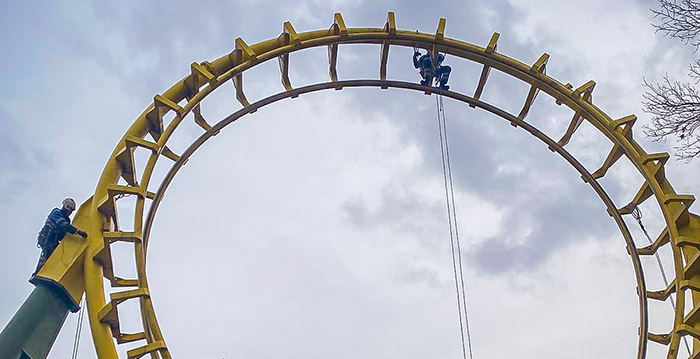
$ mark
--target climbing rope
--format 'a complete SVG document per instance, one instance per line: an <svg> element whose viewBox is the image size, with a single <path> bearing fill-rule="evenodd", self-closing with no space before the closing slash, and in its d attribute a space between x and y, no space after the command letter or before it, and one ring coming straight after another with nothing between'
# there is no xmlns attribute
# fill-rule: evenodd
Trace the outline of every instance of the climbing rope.
<svg viewBox="0 0 700 359"><path fill-rule="evenodd" d="M441 94L438 95L440 102L440 108L442 115L442 127L444 131L445 147L449 182L452 206L452 213L455 226L455 240L457 247L458 262L459 273L462 291L462 301L464 308L465 321L470 357L471 359L473 357L467 308L466 291L465 289L461 251L461 247L459 233L457 224L456 207L455 202L451 166L447 130L445 113L444 108L443 98Z"/></svg>
<svg viewBox="0 0 700 359"><path fill-rule="evenodd" d="M84 315L85 307L84 302L82 299L80 304L81 308L80 312L78 316L78 320L74 340L72 356L71 358L76 359L78 354L79 345L80 339L80 335L82 330L82 326Z"/></svg>
<svg viewBox="0 0 700 359"><path fill-rule="evenodd" d="M653 246L653 242L646 229L642 221L642 213L639 207L635 207L631 213L633 217L637 222L640 228L644 234L647 239L649 244ZM668 288L669 284L668 278L664 269L658 252L654 253L665 287ZM684 344L689 354L692 354L691 350L686 337L683 337ZM674 313L676 309L676 305L674 300L671 295L670 299Z"/></svg>
<svg viewBox="0 0 700 359"><path fill-rule="evenodd" d="M457 300L463 358L466 359L467 345L468 344L469 357L473 358L466 299L464 279L458 228L453 184L449 151L449 146L443 101L442 96L438 93L436 100L438 126L440 137L442 164L446 201L450 238L453 270L455 282L456 296ZM467 341L465 342L465 331Z"/></svg>

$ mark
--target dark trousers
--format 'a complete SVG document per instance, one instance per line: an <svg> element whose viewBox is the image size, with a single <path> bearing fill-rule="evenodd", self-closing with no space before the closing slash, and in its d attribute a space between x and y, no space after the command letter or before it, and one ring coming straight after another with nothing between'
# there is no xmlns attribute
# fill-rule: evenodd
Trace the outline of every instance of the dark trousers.
<svg viewBox="0 0 700 359"><path fill-rule="evenodd" d="M444 85L448 82L449 76L451 72L451 67L446 65L439 68L438 68L435 75L437 80L439 81L440 85Z"/></svg>
<svg viewBox="0 0 700 359"><path fill-rule="evenodd" d="M56 248L58 244L54 245L49 245L42 247L42 252L41 252L37 266L32 276L36 275L54 251Z"/></svg>
<svg viewBox="0 0 700 359"><path fill-rule="evenodd" d="M423 81L421 81L421 84L431 86L433 82L433 77L438 81L440 85L446 85L448 81L451 70L450 66L445 65L440 67L434 71L431 69L421 69L421 76L423 77Z"/></svg>

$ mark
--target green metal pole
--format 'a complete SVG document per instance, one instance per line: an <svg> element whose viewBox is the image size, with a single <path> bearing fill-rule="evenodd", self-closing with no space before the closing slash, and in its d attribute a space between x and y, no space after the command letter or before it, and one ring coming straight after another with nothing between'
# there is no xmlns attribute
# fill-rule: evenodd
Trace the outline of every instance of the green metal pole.
<svg viewBox="0 0 700 359"><path fill-rule="evenodd" d="M0 359L45 359L49 352L69 312L69 307L64 299L49 284L37 283L35 288L0 334Z"/></svg>

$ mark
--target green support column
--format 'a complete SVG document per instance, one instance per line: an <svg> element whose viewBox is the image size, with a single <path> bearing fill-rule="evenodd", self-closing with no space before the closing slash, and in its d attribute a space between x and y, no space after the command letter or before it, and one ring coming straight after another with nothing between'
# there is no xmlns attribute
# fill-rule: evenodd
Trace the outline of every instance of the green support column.
<svg viewBox="0 0 700 359"><path fill-rule="evenodd" d="M45 359L49 352L69 312L70 307L58 292L49 284L37 283L35 288L0 334L0 359Z"/></svg>

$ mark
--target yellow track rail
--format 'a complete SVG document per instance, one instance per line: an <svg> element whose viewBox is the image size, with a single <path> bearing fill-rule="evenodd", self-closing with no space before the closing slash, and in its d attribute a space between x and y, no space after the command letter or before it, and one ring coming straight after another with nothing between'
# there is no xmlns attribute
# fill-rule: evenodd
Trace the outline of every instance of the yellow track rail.
<svg viewBox="0 0 700 359"><path fill-rule="evenodd" d="M390 13L383 28L347 28L340 14L336 14L333 25L327 30L299 33L287 22L278 38L251 45L238 38L231 53L213 61L190 64L191 73L162 94L154 96L154 102L140 115L123 136L106 164L92 199L83 204L76 215L75 223L90 234L87 244L69 237L62 245L66 253L61 260L51 257L38 276L60 285L75 303L86 292L89 320L98 357L102 359L118 358L115 343L142 342L143 346L127 351L128 358L139 358L145 355L167 359L171 357L158 324L150 296L145 267L149 235L157 210L165 192L180 168L203 143L238 118L277 101L320 90L367 86L413 90L431 94L438 93L492 113L529 132L570 163L603 201L621 231L633 264L638 287L640 324L637 359L645 358L648 340L668 346L668 358L677 358L681 336L690 336L695 339L692 358L699 358L700 319L700 217L689 213L688 208L694 200L693 196L676 194L665 176L664 166L669 157L667 153L647 154L631 135L636 117L632 115L613 120L591 102L595 83L590 81L575 89L546 75L546 66L549 56L544 53L532 66L497 53L498 34L494 34L485 48L444 37L445 20L441 18L435 35L396 30L394 13ZM411 83L386 80L386 66L391 45L428 48L482 64L483 69L473 96L435 89ZM336 66L338 45L359 43L380 44L379 80L339 81ZM288 72L290 56L294 51L326 45L328 52L330 82L297 88L292 87ZM584 119L589 122L611 142L612 149L600 168L591 173L564 148ZM514 115L480 100L492 68L531 85L530 90L518 115ZM561 140L555 141L524 120L540 91L573 110L573 117ZM646 180L632 201L621 207L616 206L597 181L623 154ZM638 205L653 196L659 205L667 225L653 245L637 249L623 219ZM250 104L243 91L243 75L246 70L273 58L278 58L284 91ZM663 245L669 245L673 253L675 278L670 286L657 291L647 291L640 256L653 255ZM201 116L200 105L209 94L228 81L232 81L241 109L212 126ZM671 333L655 334L648 332L647 300L666 300L672 295L676 296L677 306ZM134 243L138 278L125 279L116 277L113 272L110 244L119 241ZM203 132L181 155L173 153L166 144L183 119L191 113ZM137 333L121 333L118 311L120 302L139 299L144 331ZM133 232L120 231L116 201L124 195L133 195L137 197ZM155 165L162 155L175 162L155 193L147 191ZM134 163L135 148L146 148L151 154L139 178ZM103 277L109 279L112 287L124 287L129 289L110 294L109 301L105 300ZM692 311L684 313L687 290L692 292ZM175 118L166 125L162 118L173 111ZM144 220L147 199L153 200ZM121 177L129 185L117 185Z"/></svg>

